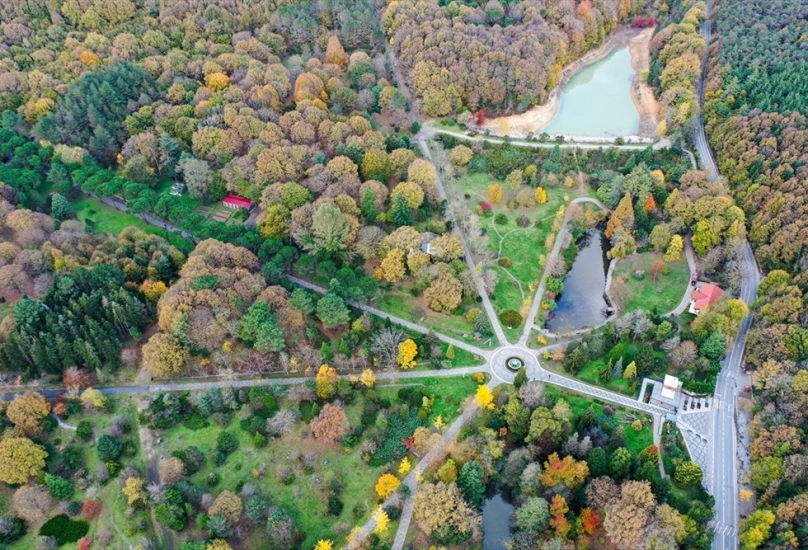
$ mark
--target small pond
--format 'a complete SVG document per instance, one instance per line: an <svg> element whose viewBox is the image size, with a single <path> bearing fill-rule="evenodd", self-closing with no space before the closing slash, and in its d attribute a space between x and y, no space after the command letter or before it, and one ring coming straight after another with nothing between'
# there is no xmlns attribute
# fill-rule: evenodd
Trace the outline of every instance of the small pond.
<svg viewBox="0 0 808 550"><path fill-rule="evenodd" d="M573 76L563 89L558 112L551 122L541 130L551 135L556 134L574 136L599 137L631 136L638 134L640 118L631 96L631 85L634 74L628 49L623 47L603 59L584 68Z"/></svg>
<svg viewBox="0 0 808 550"><path fill-rule="evenodd" d="M608 306L604 294L609 261L606 256L610 246L604 234L598 230L589 230L577 243L579 251L571 268L564 279L564 290L551 317L545 325L551 332L572 331L596 325L606 319Z"/></svg>
<svg viewBox="0 0 808 550"><path fill-rule="evenodd" d="M504 543L510 538L510 517L514 509L513 505L504 500L501 494L497 493L493 497L486 499L483 508L482 527L484 532L483 545L483 550L507 550Z"/></svg>

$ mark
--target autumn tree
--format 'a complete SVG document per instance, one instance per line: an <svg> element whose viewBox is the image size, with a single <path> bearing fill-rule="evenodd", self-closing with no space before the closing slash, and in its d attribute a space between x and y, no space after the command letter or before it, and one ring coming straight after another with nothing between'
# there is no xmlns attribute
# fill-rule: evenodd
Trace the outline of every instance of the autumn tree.
<svg viewBox="0 0 808 550"><path fill-rule="evenodd" d="M656 500L648 482L642 481L627 481L620 487L620 497L609 502L605 507L605 516L604 527L607 535L614 544L626 548L638 548L645 535L651 520L651 512L656 505Z"/></svg>
<svg viewBox="0 0 808 550"><path fill-rule="evenodd" d="M550 526L556 531L557 535L563 539L565 539L571 527L566 518L566 514L569 510L566 500L561 494L555 494L552 498L549 510L551 517L549 521Z"/></svg>
<svg viewBox="0 0 808 550"><path fill-rule="evenodd" d="M495 406L493 402L494 398L493 394L490 389L486 384L479 384L475 396L475 400L478 405L483 409L493 410Z"/></svg>
<svg viewBox="0 0 808 550"><path fill-rule="evenodd" d="M463 285L451 273L442 272L434 279L429 287L424 292L424 298L429 308L437 312L447 311L451 311L459 307L462 300Z"/></svg>
<svg viewBox="0 0 808 550"><path fill-rule="evenodd" d="M349 428L347 416L342 408L329 403L325 405L317 417L310 422L310 429L315 438L321 440L334 443L341 440L347 433Z"/></svg>
<svg viewBox="0 0 808 550"><path fill-rule="evenodd" d="M450 537L463 535L469 532L479 524L479 517L463 499L456 484L447 484L443 482L420 484L415 496L413 511L414 517L420 529L427 535L442 539Z"/></svg>
<svg viewBox="0 0 808 550"><path fill-rule="evenodd" d="M417 344L411 339L406 339L398 345L397 363L401 369L406 370L414 368L416 365L415 357L417 356L418 350Z"/></svg>
<svg viewBox="0 0 808 550"><path fill-rule="evenodd" d="M173 334L157 333L151 337L147 343L143 346L143 363L153 378L162 378L174 376L181 374L185 362L190 355L188 350Z"/></svg>
<svg viewBox="0 0 808 550"><path fill-rule="evenodd" d="M493 183L488 186L488 201L493 204L498 204L501 202L503 193L501 185L498 183Z"/></svg>
<svg viewBox="0 0 808 550"><path fill-rule="evenodd" d="M587 507L581 510L581 521L585 532L589 535L593 535L599 528L601 524L601 518L599 513L591 508Z"/></svg>
<svg viewBox="0 0 808 550"><path fill-rule="evenodd" d="M225 490L217 496L208 511L209 516L220 514L226 518L230 523L235 524L241 517L244 509L242 499L231 491Z"/></svg>
<svg viewBox="0 0 808 550"><path fill-rule="evenodd" d="M47 490L38 485L24 485L15 491L12 497L12 506L17 515L31 525L36 525L40 524L44 521L53 505L53 501Z"/></svg>
<svg viewBox="0 0 808 550"><path fill-rule="evenodd" d="M669 263L678 261L681 257L681 254L684 249L684 241L680 235L673 235L668 245L664 256L664 260Z"/></svg>
<svg viewBox="0 0 808 550"><path fill-rule="evenodd" d="M179 458L173 457L169 457L163 458L158 462L158 470L161 483L166 484L171 484L177 482L184 477L184 463Z"/></svg>
<svg viewBox="0 0 808 550"><path fill-rule="evenodd" d="M29 392L16 395L14 399L8 406L6 410L6 417L27 435L36 435L42 432L42 427L41 423L44 417L48 415L50 411L50 405L47 401L41 394L34 392Z"/></svg>
<svg viewBox="0 0 808 550"><path fill-rule="evenodd" d="M404 263L405 253L404 251L398 248L394 248L389 251L379 265L383 279L388 282L394 283L402 279L406 273L406 268Z"/></svg>
<svg viewBox="0 0 808 550"><path fill-rule="evenodd" d="M629 232L633 232L635 220L631 194L626 193L620 201L610 217L604 232L607 238L613 239L617 229L621 227L625 229Z"/></svg>
<svg viewBox="0 0 808 550"><path fill-rule="evenodd" d="M132 506L140 502L145 502L147 495L145 489L145 480L142 478L133 476L127 478L122 489L123 494L127 497L127 505Z"/></svg>
<svg viewBox="0 0 808 550"><path fill-rule="evenodd" d="M535 199L537 204L540 205L547 203L548 199L547 193L545 189L541 187L537 187L535 191Z"/></svg>
<svg viewBox="0 0 808 550"><path fill-rule="evenodd" d="M418 209L423 203L424 197L424 193L421 187L411 182L400 182L393 190L391 194L391 201L395 202L398 196L403 196L409 209Z"/></svg>
<svg viewBox="0 0 808 550"><path fill-rule="evenodd" d="M376 493L381 500L387 499L399 487L400 483L399 479L396 476L386 473L381 475L377 482L375 487Z"/></svg>
<svg viewBox="0 0 808 550"><path fill-rule="evenodd" d="M554 487L563 483L568 488L573 489L583 484L589 474L589 468L586 461L579 461L569 455L561 459L557 453L552 453L548 458L544 465L544 469L541 475L541 480L544 485L548 487Z"/></svg>
<svg viewBox="0 0 808 550"><path fill-rule="evenodd" d="M315 379L316 395L321 399L327 400L333 397L336 393L339 380L339 376L334 368L326 364L322 364L319 369Z"/></svg>
<svg viewBox="0 0 808 550"><path fill-rule="evenodd" d="M10 484L21 484L27 482L30 478L39 474L45 466L45 460L48 454L41 446L24 437L6 437L0 441L0 481Z"/></svg>

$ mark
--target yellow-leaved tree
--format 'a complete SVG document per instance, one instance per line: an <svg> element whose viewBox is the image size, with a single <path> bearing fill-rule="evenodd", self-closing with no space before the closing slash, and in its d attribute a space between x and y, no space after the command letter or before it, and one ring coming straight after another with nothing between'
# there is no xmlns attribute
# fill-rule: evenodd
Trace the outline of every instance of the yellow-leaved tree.
<svg viewBox="0 0 808 550"><path fill-rule="evenodd" d="M541 187L537 187L535 191L535 195L536 203L541 205L547 203L547 194L545 189Z"/></svg>
<svg viewBox="0 0 808 550"><path fill-rule="evenodd" d="M416 365L415 357L417 356L418 350L416 343L410 338L399 344L398 351L397 360L400 367L405 370L414 368Z"/></svg>
<svg viewBox="0 0 808 550"><path fill-rule="evenodd" d="M379 534L385 534L389 526L390 520L388 515L383 509L379 508L374 514L374 517L376 521L376 525L374 529L374 533Z"/></svg>
<svg viewBox="0 0 808 550"><path fill-rule="evenodd" d="M361 374L360 378L360 382L364 387L371 388L375 385L376 381L375 375L371 369L365 369Z"/></svg>
<svg viewBox="0 0 808 550"><path fill-rule="evenodd" d="M146 494L144 489L145 481L144 479L136 477L128 477L122 491L127 498L127 503L129 507L140 501L145 501Z"/></svg>
<svg viewBox="0 0 808 550"><path fill-rule="evenodd" d="M398 471L399 475L403 477L410 472L411 468L411 463L408 457L405 456L401 461Z"/></svg>
<svg viewBox="0 0 808 550"><path fill-rule="evenodd" d="M0 443L0 481L16 485L25 483L32 477L37 475L43 470L48 453L43 448L24 437L6 437Z"/></svg>
<svg viewBox="0 0 808 550"><path fill-rule="evenodd" d="M335 369L327 364L322 364L316 376L316 395L322 399L330 399L336 393L339 377Z"/></svg>
<svg viewBox="0 0 808 550"><path fill-rule="evenodd" d="M316 544L314 548L314 550L333 550L333 542L330 540L320 539Z"/></svg>
<svg viewBox="0 0 808 550"><path fill-rule="evenodd" d="M488 198L489 202L493 204L497 204L501 202L503 193L501 185L498 183L493 183L488 186Z"/></svg>
<svg viewBox="0 0 808 550"><path fill-rule="evenodd" d="M385 473L379 478L375 487L376 492L380 499L386 499L400 486L400 481L394 474Z"/></svg>
<svg viewBox="0 0 808 550"><path fill-rule="evenodd" d="M478 385L478 388L475 397L476 402L481 408L490 410L494 410L493 398L494 398L493 394L488 386L484 384Z"/></svg>

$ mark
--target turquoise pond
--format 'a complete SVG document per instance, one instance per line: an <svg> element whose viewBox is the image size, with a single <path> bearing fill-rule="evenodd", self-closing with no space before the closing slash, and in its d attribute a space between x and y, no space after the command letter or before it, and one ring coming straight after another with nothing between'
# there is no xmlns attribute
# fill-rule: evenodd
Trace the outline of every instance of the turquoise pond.
<svg viewBox="0 0 808 550"><path fill-rule="evenodd" d="M603 59L586 67L572 77L562 92L559 110L554 119L541 131L553 135L557 134L573 136L600 137L632 136L637 134L639 130L640 117L631 97L631 85L634 74L628 49L623 47Z"/></svg>

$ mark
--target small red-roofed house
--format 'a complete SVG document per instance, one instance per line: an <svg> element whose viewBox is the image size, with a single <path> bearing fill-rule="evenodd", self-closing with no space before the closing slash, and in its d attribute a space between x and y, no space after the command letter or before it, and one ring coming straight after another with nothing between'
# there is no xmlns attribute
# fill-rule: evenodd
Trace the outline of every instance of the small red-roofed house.
<svg viewBox="0 0 808 550"><path fill-rule="evenodd" d="M722 289L716 285L708 283L704 283L700 285L692 292L690 302L689 312L697 315L702 311L717 301L723 293Z"/></svg>
<svg viewBox="0 0 808 550"><path fill-rule="evenodd" d="M226 195L222 201L223 206L231 209L235 209L244 208L248 210L251 210L253 206L252 202L247 198L236 195Z"/></svg>

